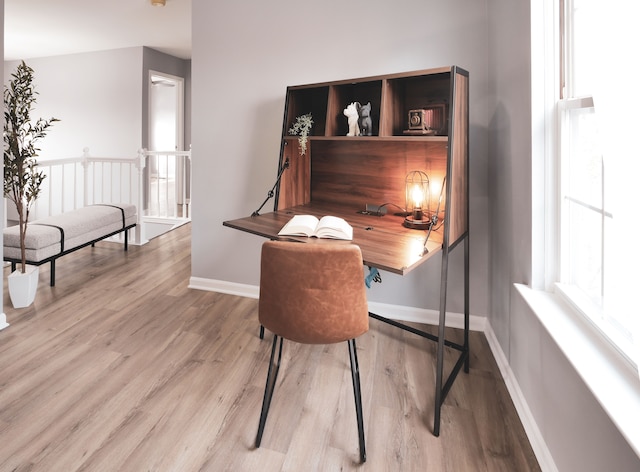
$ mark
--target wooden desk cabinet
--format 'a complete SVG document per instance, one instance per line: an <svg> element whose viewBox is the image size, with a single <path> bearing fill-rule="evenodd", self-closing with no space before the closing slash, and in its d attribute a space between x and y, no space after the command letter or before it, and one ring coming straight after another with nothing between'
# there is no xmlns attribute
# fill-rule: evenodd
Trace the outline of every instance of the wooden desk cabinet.
<svg viewBox="0 0 640 472"><path fill-rule="evenodd" d="M278 231L294 213L331 214L345 218L354 226L354 243L361 245L365 265L403 274L441 252L441 280L438 335L434 336L371 313L373 317L437 342L437 353L434 434L439 435L441 406L459 371L469 369L469 254L468 231L469 215L468 186L469 74L460 67L449 67L358 79L291 87L287 88L278 173L282 177L275 189L274 212L224 222L225 226L276 239ZM403 228L402 219L393 216L380 218L358 215L367 206L390 205L389 212L405 207L405 179L408 173L416 170L426 172L432 185L430 210L434 212L442 195L438 231L429 240L428 253L412 251L411 246L415 237L425 231ZM464 241L464 340L461 345L445 340L445 328L449 251ZM350 102L372 103L372 136L347 136L348 122L343 111ZM298 116L312 113L313 125L305 154L301 155L297 136L290 136L288 132ZM445 379L443 365L445 346L460 352L455 364ZM409 122L414 113L419 125L421 118L429 121L430 129L409 130ZM310 243L323 243L312 238L297 238Z"/></svg>
<svg viewBox="0 0 640 472"><path fill-rule="evenodd" d="M281 183L276 190L274 210L283 209L312 202L333 203L364 209L367 204L374 205L389 204L405 207L405 178L410 171L419 170L426 172L432 185L430 209L435 210L445 174L450 175L451 196L448 191L440 204L451 223L451 242L456 241L466 232L468 140L468 72L456 66L334 82L287 87L279 169L288 161L290 167L283 173ZM347 136L348 124L343 111L350 102L371 103L373 136ZM288 134L297 117L311 112L314 122L305 154L301 156L297 137ZM410 110L433 110L431 135L408 134Z"/></svg>

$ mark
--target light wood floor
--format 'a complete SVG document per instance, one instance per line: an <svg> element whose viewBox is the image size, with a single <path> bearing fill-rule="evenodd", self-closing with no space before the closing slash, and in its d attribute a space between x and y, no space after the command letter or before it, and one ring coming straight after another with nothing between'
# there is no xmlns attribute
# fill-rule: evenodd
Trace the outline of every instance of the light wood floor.
<svg viewBox="0 0 640 472"><path fill-rule="evenodd" d="M0 471L299 471L535 471L539 468L482 333L471 333L471 373L460 375L444 404L440 438L431 435L433 419L434 344L371 319L370 331L358 339L368 461L359 466L356 422L346 344L310 347L285 342L284 358L261 448L254 448L271 338L258 339L257 300L187 289L190 272L190 225L185 225L140 247L132 246L126 254L118 244L102 242L58 260L56 288L48 287L48 265L41 268L39 291L34 306L16 311L10 306L5 277L4 310L11 326L0 332Z"/></svg>

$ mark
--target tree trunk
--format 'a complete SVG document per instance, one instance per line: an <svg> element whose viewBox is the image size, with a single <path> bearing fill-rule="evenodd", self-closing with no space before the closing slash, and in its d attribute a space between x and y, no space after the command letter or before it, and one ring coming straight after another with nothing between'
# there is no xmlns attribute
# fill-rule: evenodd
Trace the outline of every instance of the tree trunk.
<svg viewBox="0 0 640 472"><path fill-rule="evenodd" d="M24 205L17 205L18 212L19 218L20 240L21 256L21 273L26 273L26 245L25 247L26 239L26 232L27 228L25 223L24 212Z"/></svg>

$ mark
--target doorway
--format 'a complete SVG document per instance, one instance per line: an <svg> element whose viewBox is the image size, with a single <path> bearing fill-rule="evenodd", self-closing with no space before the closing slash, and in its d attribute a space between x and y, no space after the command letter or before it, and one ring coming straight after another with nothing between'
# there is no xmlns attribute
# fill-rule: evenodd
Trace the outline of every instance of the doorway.
<svg viewBox="0 0 640 472"><path fill-rule="evenodd" d="M153 71L149 71L149 78L149 151L171 151L184 150L184 79L179 77Z"/></svg>
<svg viewBox="0 0 640 472"><path fill-rule="evenodd" d="M184 220L185 216L184 212L178 209L189 203L190 193L189 171L190 163L181 151L184 151L184 78L155 71L149 71L149 108L148 153L146 169L146 206L147 222L157 226L157 230L148 231L150 238L155 233L163 233L165 228L171 229L175 223L174 219Z"/></svg>

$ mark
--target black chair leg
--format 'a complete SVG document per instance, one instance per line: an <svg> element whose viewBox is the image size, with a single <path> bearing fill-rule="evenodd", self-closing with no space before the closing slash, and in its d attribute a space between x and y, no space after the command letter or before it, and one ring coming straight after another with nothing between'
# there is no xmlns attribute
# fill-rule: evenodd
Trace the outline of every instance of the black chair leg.
<svg viewBox="0 0 640 472"><path fill-rule="evenodd" d="M265 329L263 325L260 325L260 329L259 336L261 340L265 338L264 337Z"/></svg>
<svg viewBox="0 0 640 472"><path fill-rule="evenodd" d="M260 447L262 437L270 405L273 394L280 365L282 350L283 337L280 337L280 342L277 362L274 367L274 360L277 342L279 337L275 333L271 352L270 361L265 388L261 413L260 417L259 426L256 438L256 448Z"/></svg>
<svg viewBox="0 0 640 472"><path fill-rule="evenodd" d="M356 351L355 339L353 339L348 341L349 354L352 374L352 378L354 393L356 413L357 419L359 440L360 456L361 461L363 464L366 460L365 439L364 434L363 415L361 395L361 391L359 369Z"/></svg>

